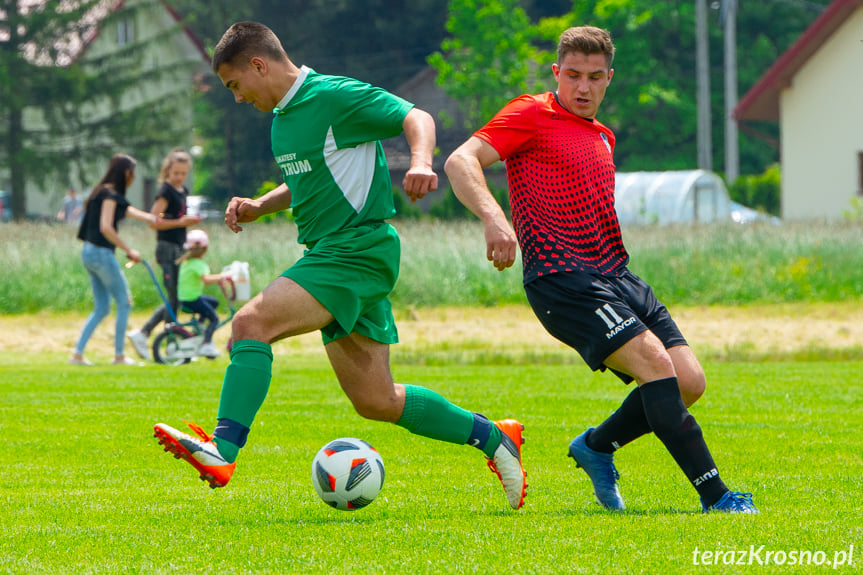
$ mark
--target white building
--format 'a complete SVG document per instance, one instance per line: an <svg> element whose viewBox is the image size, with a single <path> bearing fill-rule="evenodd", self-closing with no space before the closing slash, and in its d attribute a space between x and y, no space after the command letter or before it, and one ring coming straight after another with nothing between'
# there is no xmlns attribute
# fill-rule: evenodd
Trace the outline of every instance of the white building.
<svg viewBox="0 0 863 575"><path fill-rule="evenodd" d="M115 152L131 153L139 162L135 183L126 193L133 206L148 210L158 191L156 181L162 158L175 146L189 150L193 144L193 107L196 88L204 76L210 73L210 59L202 43L182 22L181 18L165 0L107 0L100 5L102 15L84 39L57 39L73 45L72 58L86 69L101 58L123 51L138 50L134 72L140 79L124 92L119 104L121 111L134 110L151 102L169 103L170 113L163 117L146 118L156 130L178 129L186 135L151 157L142 157L121 140L109 143ZM52 215L58 211L65 189L39 189L33 182L27 181L27 212L31 214ZM78 173L74 165L70 165L69 178L84 199L107 168L110 154L98 162L86 165L83 173ZM86 105L81 114L90 121L104 120L117 110L106 98ZM27 129L43 129L46 124L39 109L25 109L24 122ZM76 142L58 140L54 143L58 149L74 154ZM126 16L105 20L104 15L121 11ZM36 61L41 57L35 52L31 57ZM147 46L144 51L135 45ZM64 65L70 62L66 61L54 65Z"/></svg>
<svg viewBox="0 0 863 575"><path fill-rule="evenodd" d="M863 0L835 0L784 54L774 64L740 101L733 115L744 130L747 122L778 122L780 126L780 149L782 180L781 213L783 219L840 219L855 198L863 200Z"/></svg>

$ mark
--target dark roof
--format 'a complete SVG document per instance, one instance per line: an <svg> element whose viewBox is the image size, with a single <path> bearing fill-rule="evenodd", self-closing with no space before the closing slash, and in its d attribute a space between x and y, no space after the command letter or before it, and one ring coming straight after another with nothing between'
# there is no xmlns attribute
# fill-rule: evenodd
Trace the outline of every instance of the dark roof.
<svg viewBox="0 0 863 575"><path fill-rule="evenodd" d="M767 121L778 122L780 118L779 109L780 92L791 85L793 78L801 68L846 21L850 15L863 6L863 0L836 0L831 3L811 26L805 30L797 41L784 53L776 61L761 78L740 100L733 113L734 118L740 121Z"/></svg>

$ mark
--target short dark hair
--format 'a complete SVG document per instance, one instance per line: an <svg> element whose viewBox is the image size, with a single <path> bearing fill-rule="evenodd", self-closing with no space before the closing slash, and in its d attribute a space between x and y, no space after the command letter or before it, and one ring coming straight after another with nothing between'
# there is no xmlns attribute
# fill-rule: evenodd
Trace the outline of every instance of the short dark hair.
<svg viewBox="0 0 863 575"><path fill-rule="evenodd" d="M566 30L561 34L557 52L557 64L561 63L567 54L574 53L580 53L588 55L601 54L605 56L608 68L611 68L615 53L615 49L610 34L607 30L591 26L583 26L579 27L572 27Z"/></svg>
<svg viewBox="0 0 863 575"><path fill-rule="evenodd" d="M218 72L219 67L223 64L238 65L240 59L249 60L255 56L262 56L277 60L287 60L287 55L279 39L270 28L257 22L239 22L232 25L224 34L215 48L211 64L214 72Z"/></svg>

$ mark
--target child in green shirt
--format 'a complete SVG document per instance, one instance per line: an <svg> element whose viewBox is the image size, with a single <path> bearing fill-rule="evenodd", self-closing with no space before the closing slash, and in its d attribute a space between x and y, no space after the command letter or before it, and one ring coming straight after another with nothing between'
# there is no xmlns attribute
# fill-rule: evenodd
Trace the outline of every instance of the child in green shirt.
<svg viewBox="0 0 863 575"><path fill-rule="evenodd" d="M212 274L208 265L202 258L208 249L209 241L208 236L204 230L196 229L189 232L184 246L185 252L177 261L179 266L178 287L178 296L181 306L204 318L207 322L204 333L204 340L199 350L199 354L212 359L221 354L212 343L212 337L219 323L219 318L216 312L219 302L217 298L203 294L204 286L223 282L226 278L221 274Z"/></svg>

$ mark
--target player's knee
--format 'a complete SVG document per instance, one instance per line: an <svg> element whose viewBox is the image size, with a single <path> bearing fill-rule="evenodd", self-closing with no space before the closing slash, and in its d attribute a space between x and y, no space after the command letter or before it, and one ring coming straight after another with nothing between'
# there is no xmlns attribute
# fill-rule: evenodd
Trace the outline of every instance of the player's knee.
<svg viewBox="0 0 863 575"><path fill-rule="evenodd" d="M671 377L675 375L674 365L667 353L660 352L651 352L642 356L641 360L632 371L637 381L644 382L654 381Z"/></svg>
<svg viewBox="0 0 863 575"><path fill-rule="evenodd" d="M352 399L352 403L355 410L361 417L376 421L385 421L389 418L386 417L386 411L382 405L376 402L364 398L363 400Z"/></svg>
<svg viewBox="0 0 863 575"><path fill-rule="evenodd" d="M706 387L706 378L703 371L697 370L699 372L687 374L683 377L679 377L678 381L682 398L687 408L692 405L704 394Z"/></svg>
<svg viewBox="0 0 863 575"><path fill-rule="evenodd" d="M394 407L395 403L391 397L375 397L364 396L360 397L349 397L355 410L361 417L376 421L383 421L388 422L397 421L399 417L395 414Z"/></svg>
<svg viewBox="0 0 863 575"><path fill-rule="evenodd" d="M260 339L259 334L259 322L253 313L248 312L245 308L241 308L236 314L231 321L232 331L232 336L235 342L247 339Z"/></svg>

